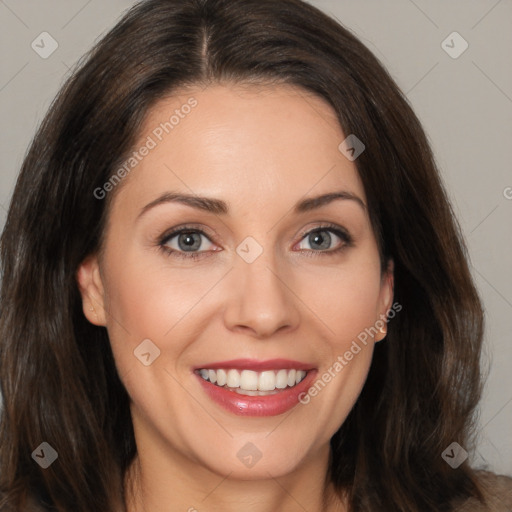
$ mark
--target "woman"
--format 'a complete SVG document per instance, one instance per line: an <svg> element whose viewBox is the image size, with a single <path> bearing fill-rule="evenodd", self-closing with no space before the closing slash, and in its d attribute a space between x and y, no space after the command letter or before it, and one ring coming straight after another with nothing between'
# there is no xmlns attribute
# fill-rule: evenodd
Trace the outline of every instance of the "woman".
<svg viewBox="0 0 512 512"><path fill-rule="evenodd" d="M373 55L349 32L315 8L298 0L147 0L133 7L91 52L58 95L35 138L21 170L2 237L1 385L5 404L1 420L0 480L1 510L116 511L211 510L360 511L508 510L510 479L471 469L464 455L473 442L475 410L482 392L479 359L483 329L482 307L466 263L466 250L423 131L400 90Z"/></svg>

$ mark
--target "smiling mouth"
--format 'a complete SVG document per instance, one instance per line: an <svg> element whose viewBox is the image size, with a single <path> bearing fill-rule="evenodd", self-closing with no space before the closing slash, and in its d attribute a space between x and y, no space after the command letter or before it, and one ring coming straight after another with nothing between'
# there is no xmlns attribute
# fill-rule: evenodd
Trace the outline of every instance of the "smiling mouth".
<svg viewBox="0 0 512 512"><path fill-rule="evenodd" d="M302 381L306 376L308 372L304 370L290 369L269 370L258 372L250 370L222 369L199 369L195 372L205 380L217 386L242 395L253 396L264 396L276 394L294 387Z"/></svg>

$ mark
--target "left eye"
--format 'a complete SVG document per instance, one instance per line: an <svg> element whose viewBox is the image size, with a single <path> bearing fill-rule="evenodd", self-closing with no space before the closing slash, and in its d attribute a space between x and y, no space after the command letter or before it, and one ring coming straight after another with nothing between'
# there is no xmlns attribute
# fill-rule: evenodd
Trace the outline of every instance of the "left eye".
<svg viewBox="0 0 512 512"><path fill-rule="evenodd" d="M321 250L326 251L324 250L332 249L331 244L333 240L332 236L344 241L347 242L349 241L343 233L336 230L323 228L318 228L312 231L311 231L304 236L303 241L307 241L310 245L310 247L304 249ZM299 247L303 249L305 248Z"/></svg>

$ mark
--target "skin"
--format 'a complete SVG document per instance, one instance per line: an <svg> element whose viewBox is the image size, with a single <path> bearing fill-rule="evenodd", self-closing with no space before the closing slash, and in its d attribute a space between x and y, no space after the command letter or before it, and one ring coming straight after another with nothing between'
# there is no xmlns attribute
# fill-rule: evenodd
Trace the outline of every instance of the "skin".
<svg viewBox="0 0 512 512"><path fill-rule="evenodd" d="M346 498L336 498L326 479L330 438L339 429L357 399L368 374L374 343L385 337L385 328L368 343L307 405L299 404L285 414L267 417L240 417L221 408L207 397L191 368L203 363L240 358L287 358L311 363L322 374L351 347L352 341L391 307L393 295L393 266L381 275L378 248L367 212L354 200L338 200L311 211L295 214L291 208L301 199L339 190L351 191L366 204L366 195L355 166L337 148L345 138L332 109L323 99L289 85L263 86L216 85L203 89L188 89L160 101L149 111L136 147L192 95L198 103L123 180L112 204L102 256L92 255L80 266L77 277L83 299L84 314L95 325L106 326L119 373L132 401L131 410L139 455L127 474L129 512L181 510L240 511L240 506L253 512L346 510ZM166 255L159 247L159 238L175 226L192 223L207 233L198 236L203 257L195 260ZM160 204L137 219L142 208L168 190L224 199L230 207L227 215L215 214L176 203ZM355 242L338 253L331 252L346 243L330 231L320 233L332 237L325 250L304 233L327 222L348 230ZM144 366L134 355L134 348L148 338L162 351L152 365ZM254 238L264 251L254 262L248 264L235 250L248 235ZM248 441L254 444L263 456L252 468L245 467L236 454ZM166 244L179 251L178 236Z"/></svg>

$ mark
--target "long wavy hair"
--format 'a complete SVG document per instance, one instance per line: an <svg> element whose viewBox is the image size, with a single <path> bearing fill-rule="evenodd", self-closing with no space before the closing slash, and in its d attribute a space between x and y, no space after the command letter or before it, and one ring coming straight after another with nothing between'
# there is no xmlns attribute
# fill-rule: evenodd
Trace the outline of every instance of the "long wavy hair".
<svg viewBox="0 0 512 512"><path fill-rule="evenodd" d="M484 500L477 471L466 462L452 470L440 454L454 441L469 451L474 447L476 412L483 384L480 356L484 323L482 306L469 270L467 250L422 126L405 97L378 59L347 29L316 8L300 0L148 0L135 4L78 64L52 104L29 148L16 185L1 240L0 380L3 403L0 426L0 510L16 512L32 501L41 510L64 512L111 512L124 510L124 474L137 453L127 395L117 373L106 329L92 325L85 319L75 273L86 256L101 251L105 224L111 203L122 183L102 201L93 192L104 185L131 151L147 112L158 100L184 87L217 84L290 84L319 95L333 107L344 134L355 133L367 147L355 162L366 193L371 223L378 243L383 268L389 257L395 261L394 298L403 308L389 324L386 341L377 345L367 381L349 416L332 438L329 477L339 491L349 491L350 511L447 511L468 497ZM30 455L44 440L58 451L58 460L43 470Z"/></svg>

